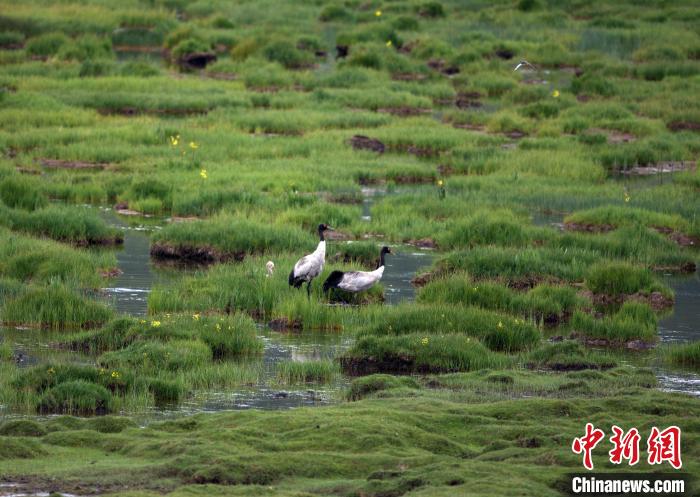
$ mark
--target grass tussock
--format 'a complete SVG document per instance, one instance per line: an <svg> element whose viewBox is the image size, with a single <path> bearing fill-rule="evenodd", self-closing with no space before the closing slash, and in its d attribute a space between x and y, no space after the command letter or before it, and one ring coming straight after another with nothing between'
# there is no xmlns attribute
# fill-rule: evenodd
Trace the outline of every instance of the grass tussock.
<svg viewBox="0 0 700 497"><path fill-rule="evenodd" d="M670 345L661 349L661 356L665 364L673 366L683 367L695 370L700 370L700 342L696 341L694 342Z"/></svg>

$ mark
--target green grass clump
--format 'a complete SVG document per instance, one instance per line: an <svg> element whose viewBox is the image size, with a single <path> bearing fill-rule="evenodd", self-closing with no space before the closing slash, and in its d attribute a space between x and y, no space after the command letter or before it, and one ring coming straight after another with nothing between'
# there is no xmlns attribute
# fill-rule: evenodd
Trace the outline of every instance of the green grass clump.
<svg viewBox="0 0 700 497"><path fill-rule="evenodd" d="M673 344L663 348L661 351L661 355L664 363L674 366L678 366L692 369L697 371L700 370L700 341L694 341L694 342L679 344Z"/></svg>
<svg viewBox="0 0 700 497"><path fill-rule="evenodd" d="M89 252L72 248L62 244L48 240L42 240L18 234L0 227L0 276L27 283L62 283L72 287L95 289L103 285L103 279L99 273L116 266L116 259L113 253L103 252Z"/></svg>
<svg viewBox="0 0 700 497"><path fill-rule="evenodd" d="M211 248L221 258L231 257L241 254L257 254L313 248L312 244L313 238L300 230L285 226L277 226L264 223L237 219L226 216L219 216L208 220L171 224L153 235L153 243L180 248Z"/></svg>
<svg viewBox="0 0 700 497"><path fill-rule="evenodd" d="M0 201L11 208L18 208L28 210L36 210L34 209L45 207L48 203L46 198L37 187L36 183L20 176L9 176L0 182Z"/></svg>
<svg viewBox="0 0 700 497"><path fill-rule="evenodd" d="M204 342L193 340L173 340L165 343L153 341L136 342L121 350L103 353L98 359L98 363L106 369L130 370L137 369L144 372L173 371L181 371L196 368L210 362L212 358L212 351Z"/></svg>
<svg viewBox="0 0 700 497"><path fill-rule="evenodd" d="M434 279L420 289L417 298L418 303L427 303L459 304L519 314L535 320L558 321L585 304L585 300L577 294L576 289L566 286L542 284L538 285L524 293L512 289L499 283L490 281L472 281L467 274L459 272L447 276Z"/></svg>
<svg viewBox="0 0 700 497"><path fill-rule="evenodd" d="M666 214L642 208L633 208L626 206L605 206L576 212L568 216L563 220L567 223L601 225L610 225L616 227L627 226L639 224L649 227L667 228L686 232L689 228L689 223L680 216Z"/></svg>
<svg viewBox="0 0 700 497"><path fill-rule="evenodd" d="M585 338L594 340L601 339L612 345L623 345L630 341L639 340L649 343L657 341L657 318L650 306L642 303L630 301L623 304L617 313L598 319L588 314L578 311L572 316L571 327Z"/></svg>
<svg viewBox="0 0 700 497"><path fill-rule="evenodd" d="M588 369L608 369L617 365L617 360L610 355L591 351L575 341L563 341L565 342L545 344L527 354L524 359L526 366L533 369L549 369L555 371L572 371Z"/></svg>
<svg viewBox="0 0 700 497"><path fill-rule="evenodd" d="M527 349L539 341L540 334L536 327L522 319L515 318L507 314L494 312L473 307L466 307L459 305L402 305L383 309L375 315L370 324L361 330L361 334L378 336L387 335L397 336L419 332L452 334L465 335L477 338L491 350L512 352Z"/></svg>
<svg viewBox="0 0 700 497"><path fill-rule="evenodd" d="M339 373L339 368L337 362L330 360L318 360L316 361L301 362L295 361L285 361L277 364L277 377L280 382L288 384L311 383L327 383L332 381Z"/></svg>
<svg viewBox="0 0 700 497"><path fill-rule="evenodd" d="M113 315L113 311L104 305L57 284L52 284L46 287L30 287L17 297L5 301L0 309L0 319L5 323L19 324L49 328L53 330L61 330L73 328L89 328L99 326L108 321Z"/></svg>
<svg viewBox="0 0 700 497"><path fill-rule="evenodd" d="M45 427L34 421L27 419L17 419L15 420L10 420L6 421L0 425L0 435L6 436L27 437L40 437L48 433Z"/></svg>
<svg viewBox="0 0 700 497"><path fill-rule="evenodd" d="M450 226L435 239L441 249L449 250L480 245L521 246L531 241L531 235L523 225L523 221L516 216L510 211L481 211L464 220L459 221Z"/></svg>
<svg viewBox="0 0 700 497"><path fill-rule="evenodd" d="M416 389L420 388L419 384L414 378L408 377L399 377L386 374L374 374L358 378L353 380L346 395L347 399L351 401L355 401L372 396L381 396L381 392L398 389Z"/></svg>
<svg viewBox="0 0 700 497"><path fill-rule="evenodd" d="M41 398L38 408L39 412L50 413L93 414L103 414L111 411L112 399L110 392L102 386L80 380L62 383L47 390Z"/></svg>
<svg viewBox="0 0 700 497"><path fill-rule="evenodd" d="M647 269L620 262L612 263L598 263L591 266L586 273L585 280L587 288L596 294L603 294L613 296L627 295L642 292L648 293L658 286L651 272Z"/></svg>
<svg viewBox="0 0 700 497"><path fill-rule="evenodd" d="M356 373L365 374L375 372L398 373L419 373L469 371L487 368L501 368L507 366L510 362L508 357L491 351L475 339L461 335L407 334L398 336L366 336L359 338L352 348L341 357L341 363L345 369Z"/></svg>
<svg viewBox="0 0 700 497"><path fill-rule="evenodd" d="M56 240L81 245L99 245L120 243L124 237L119 230L109 227L105 221L94 211L84 208L51 206L29 212L17 209L10 209L0 204L0 223L10 229L38 236L44 236Z"/></svg>
<svg viewBox="0 0 700 497"><path fill-rule="evenodd" d="M470 250L454 252L446 255L437 260L436 265L438 272L451 272L463 270L476 279L501 279L513 284L519 284L533 281L537 282L548 279L573 281L582 280L583 276L589 265L599 259L595 254L588 251L577 249L561 249L545 247L520 249L496 247L476 247Z"/></svg>

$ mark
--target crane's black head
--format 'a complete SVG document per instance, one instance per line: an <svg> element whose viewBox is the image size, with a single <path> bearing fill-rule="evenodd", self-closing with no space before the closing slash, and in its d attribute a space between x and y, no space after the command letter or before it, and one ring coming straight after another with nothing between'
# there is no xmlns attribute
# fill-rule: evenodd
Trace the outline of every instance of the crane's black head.
<svg viewBox="0 0 700 497"><path fill-rule="evenodd" d="M388 254L392 254L391 249L387 246L383 246L380 253L381 255Z"/></svg>

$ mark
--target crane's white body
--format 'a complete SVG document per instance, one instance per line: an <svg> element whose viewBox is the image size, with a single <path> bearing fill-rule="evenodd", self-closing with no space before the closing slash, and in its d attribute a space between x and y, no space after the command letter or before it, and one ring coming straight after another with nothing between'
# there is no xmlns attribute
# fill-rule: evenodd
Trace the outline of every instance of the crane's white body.
<svg viewBox="0 0 700 497"><path fill-rule="evenodd" d="M375 285L383 277L384 267L383 265L372 271L367 272L363 271L353 271L344 273L342 278L336 286L343 290L351 292L360 292L368 289Z"/></svg>
<svg viewBox="0 0 700 497"><path fill-rule="evenodd" d="M311 253L298 260L293 269L293 277L296 279L301 279L308 282L317 277L323 271L325 260L326 246L326 242L323 240L318 243L317 248Z"/></svg>

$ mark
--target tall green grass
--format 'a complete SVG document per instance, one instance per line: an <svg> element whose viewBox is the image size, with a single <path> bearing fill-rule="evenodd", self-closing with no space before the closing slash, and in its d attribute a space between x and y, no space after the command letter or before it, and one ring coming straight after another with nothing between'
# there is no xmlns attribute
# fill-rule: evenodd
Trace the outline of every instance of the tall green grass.
<svg viewBox="0 0 700 497"><path fill-rule="evenodd" d="M327 383L332 381L339 373L339 366L335 361L329 360L320 360L318 361L299 362L295 361L285 361L277 364L277 377L280 382L288 384L311 383Z"/></svg>

